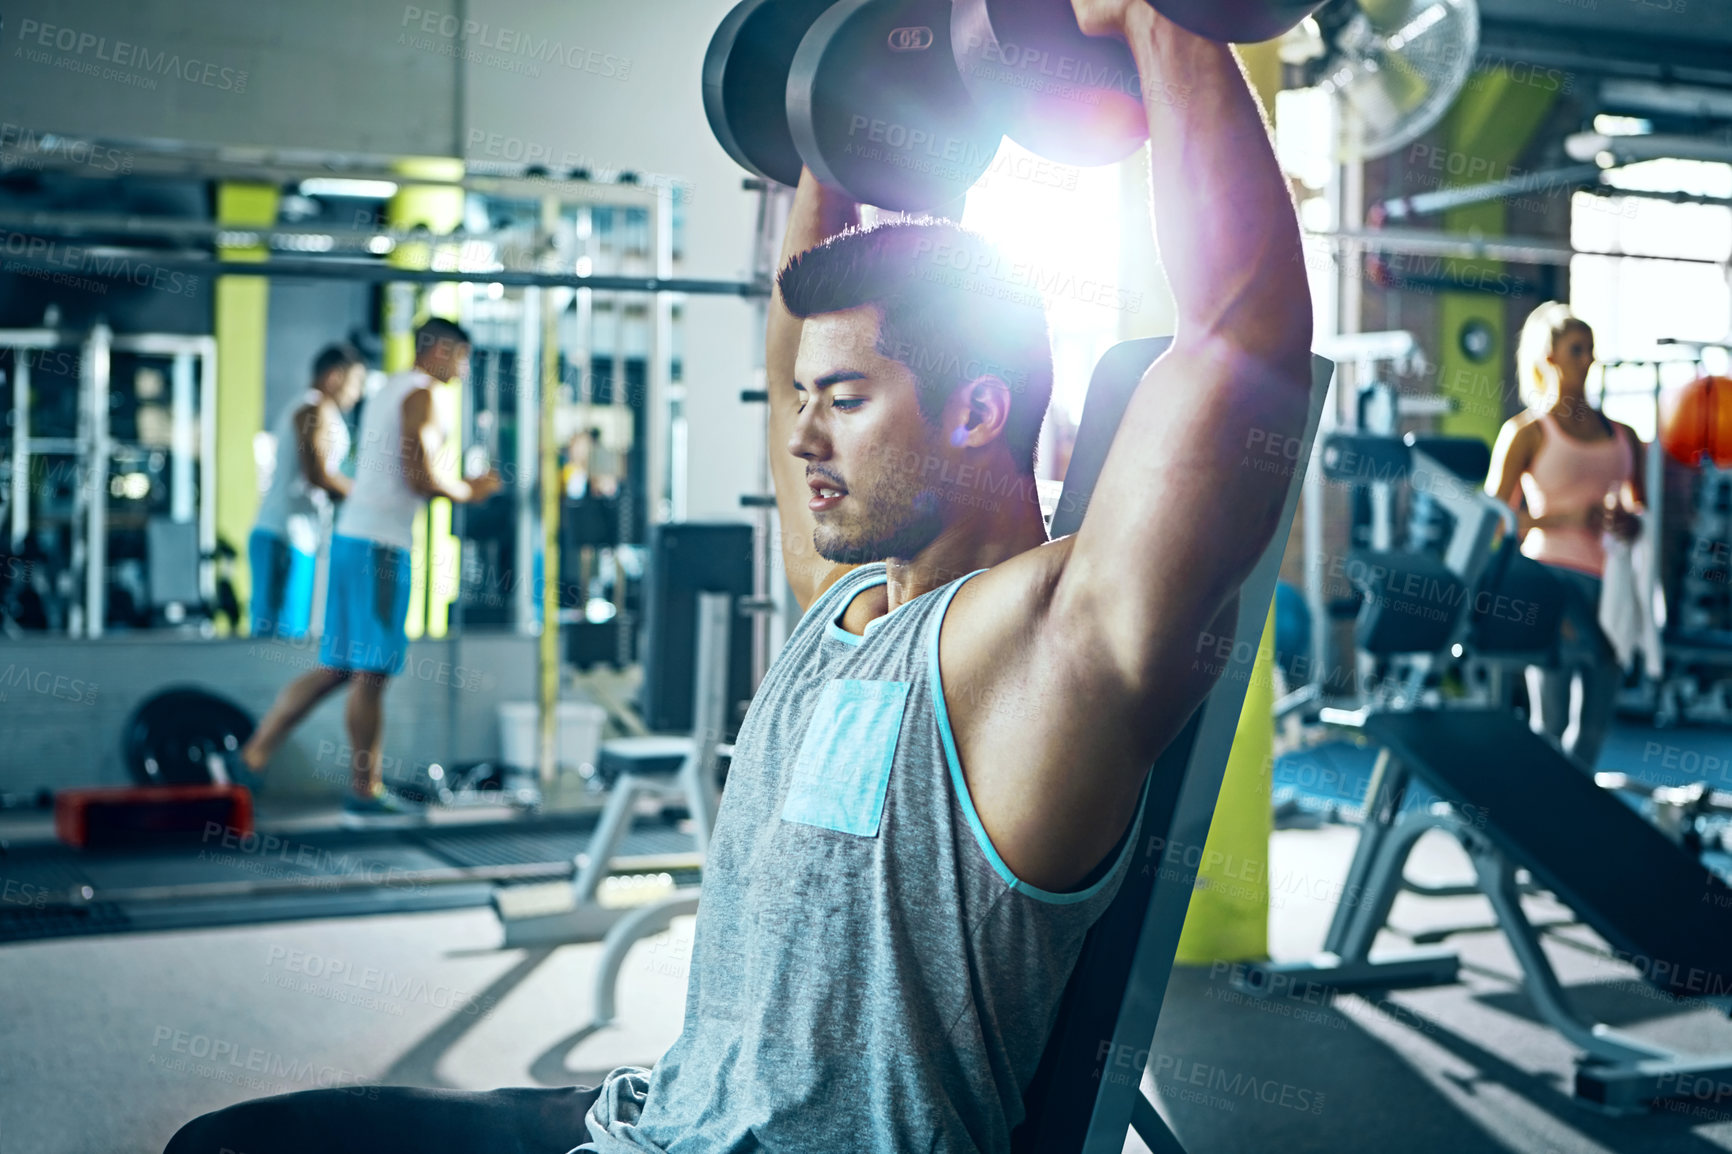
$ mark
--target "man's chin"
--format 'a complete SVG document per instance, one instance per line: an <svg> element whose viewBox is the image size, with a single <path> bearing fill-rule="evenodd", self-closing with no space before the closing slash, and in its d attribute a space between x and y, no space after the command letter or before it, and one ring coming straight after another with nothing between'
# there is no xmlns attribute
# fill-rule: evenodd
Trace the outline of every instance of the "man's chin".
<svg viewBox="0 0 1732 1154"><path fill-rule="evenodd" d="M814 549L817 554L831 563L857 565L899 559L912 559L936 538L939 526L935 523L918 521L904 527L895 534L867 539L848 537L820 526L814 536Z"/></svg>
<svg viewBox="0 0 1732 1154"><path fill-rule="evenodd" d="M815 539L815 550L824 560L838 564L860 565L885 560L886 556L875 544L828 538L821 534Z"/></svg>

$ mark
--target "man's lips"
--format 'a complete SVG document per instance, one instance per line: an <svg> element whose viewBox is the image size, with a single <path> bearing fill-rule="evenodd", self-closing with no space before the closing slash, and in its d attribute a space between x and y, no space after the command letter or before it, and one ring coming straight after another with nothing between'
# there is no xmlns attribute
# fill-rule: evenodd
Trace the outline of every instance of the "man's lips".
<svg viewBox="0 0 1732 1154"><path fill-rule="evenodd" d="M810 498L808 505L812 511L819 512L832 508L848 494L841 487L815 481L809 481Z"/></svg>

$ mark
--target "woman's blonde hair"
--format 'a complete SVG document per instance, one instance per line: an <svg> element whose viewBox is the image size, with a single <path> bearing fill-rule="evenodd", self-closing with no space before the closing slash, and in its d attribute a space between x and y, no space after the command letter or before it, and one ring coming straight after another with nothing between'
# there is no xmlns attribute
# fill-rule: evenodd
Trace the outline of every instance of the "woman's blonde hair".
<svg viewBox="0 0 1732 1154"><path fill-rule="evenodd" d="M1591 327L1572 312L1565 303L1549 301L1534 309L1527 318L1521 331L1516 352L1517 388L1521 400L1528 409L1535 412L1547 412L1556 402L1556 372L1548 363L1556 340L1571 329L1580 329L1591 333Z"/></svg>

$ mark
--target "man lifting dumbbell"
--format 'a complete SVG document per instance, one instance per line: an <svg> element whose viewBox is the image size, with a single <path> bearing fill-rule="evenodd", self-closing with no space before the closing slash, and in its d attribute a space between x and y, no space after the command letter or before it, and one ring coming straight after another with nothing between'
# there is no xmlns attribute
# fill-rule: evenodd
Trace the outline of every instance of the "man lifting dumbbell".
<svg viewBox="0 0 1732 1154"><path fill-rule="evenodd" d="M621 1067L592 1090L309 1092L234 1107L189 1124L170 1151L469 1150L636 1152L681 1149L1004 1151L1087 929L1117 893L1148 768L1210 690L1215 673L1194 660L1199 635L1230 632L1236 591L1278 524L1287 479L1242 465L1249 436L1301 436L1310 382L1311 311L1295 214L1262 118L1229 48L1183 31L1140 0L1073 0L1085 31L1127 39L1142 77L1185 86L1184 107L1147 103L1153 153L1183 177L1153 180L1154 219L1179 318L1173 346L1145 375L1122 421L1078 533L1047 543L1033 492L1034 443L1051 386L1051 354L1040 310L994 292L991 246L947 222L853 228L854 203L802 176L771 312L766 361L778 506L789 582L806 613L768 673L741 728L706 865L682 1035L653 1071Z"/></svg>

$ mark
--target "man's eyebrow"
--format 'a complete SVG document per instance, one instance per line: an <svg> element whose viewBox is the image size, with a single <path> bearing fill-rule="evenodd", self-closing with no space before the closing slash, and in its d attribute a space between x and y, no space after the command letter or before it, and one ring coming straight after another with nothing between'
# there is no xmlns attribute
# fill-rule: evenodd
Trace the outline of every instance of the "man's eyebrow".
<svg viewBox="0 0 1732 1154"><path fill-rule="evenodd" d="M818 377L813 384L813 389L821 390L837 384L867 379L868 373L858 370L841 370ZM806 391L806 386L796 379L793 384L797 390Z"/></svg>

